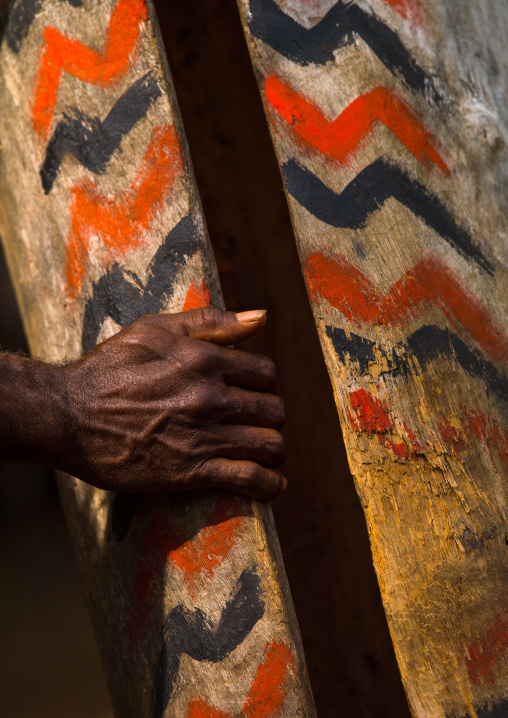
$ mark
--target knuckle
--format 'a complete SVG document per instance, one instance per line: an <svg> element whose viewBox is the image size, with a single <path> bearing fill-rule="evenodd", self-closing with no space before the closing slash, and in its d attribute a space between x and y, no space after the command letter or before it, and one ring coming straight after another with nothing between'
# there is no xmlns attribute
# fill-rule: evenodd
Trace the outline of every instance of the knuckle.
<svg viewBox="0 0 508 718"><path fill-rule="evenodd" d="M193 393L193 397L194 413L208 422L215 424L230 415L231 411L229 399L221 386L214 381L203 380L198 383Z"/></svg>
<svg viewBox="0 0 508 718"><path fill-rule="evenodd" d="M273 469L266 469L264 476L264 481L262 487L264 496L262 497L265 499L270 499L276 496L280 491L282 487L283 481L282 475L277 470Z"/></svg>
<svg viewBox="0 0 508 718"><path fill-rule="evenodd" d="M208 306L200 308L201 313L203 318L218 321L222 319L224 311L212 305L208 305Z"/></svg>
<svg viewBox="0 0 508 718"><path fill-rule="evenodd" d="M267 442L267 447L270 453L274 458L276 460L282 463L286 457L286 449L285 440L281 433L274 430L270 432L268 441Z"/></svg>
<svg viewBox="0 0 508 718"><path fill-rule="evenodd" d="M209 305L195 310L195 315L192 317L196 325L201 325L205 324L216 329L222 325L224 321L224 311L213 306Z"/></svg>
<svg viewBox="0 0 508 718"><path fill-rule="evenodd" d="M202 412L209 413L212 408L216 405L217 401L216 390L211 386L209 382L203 381L198 384L193 393L194 402L196 406L196 410L202 413Z"/></svg>
<svg viewBox="0 0 508 718"><path fill-rule="evenodd" d="M151 350L154 344L153 329L152 330L147 326L142 324L134 323L117 335L116 339L127 348L135 350Z"/></svg>
<svg viewBox="0 0 508 718"><path fill-rule="evenodd" d="M217 472L213 470L213 467L208 460L204 458L199 459L195 459L190 466L186 468L187 483L192 482L196 482L202 479L206 479L208 476L212 481Z"/></svg>
<svg viewBox="0 0 508 718"><path fill-rule="evenodd" d="M277 377L277 373L275 364L271 358L264 356L260 356L260 370L262 374L275 383Z"/></svg>
<svg viewBox="0 0 508 718"><path fill-rule="evenodd" d="M266 408L267 414L276 426L282 427L284 425L286 417L285 414L285 409L283 400L279 396L272 395L268 402L268 407Z"/></svg>
<svg viewBox="0 0 508 718"><path fill-rule="evenodd" d="M134 325L138 325L149 324L149 325L158 324L160 321L160 315L153 313L149 313L140 317L133 322Z"/></svg>
<svg viewBox="0 0 508 718"><path fill-rule="evenodd" d="M237 475L239 483L246 485L251 485L259 483L262 473L262 469L257 463L247 461L245 462L239 463L237 470Z"/></svg>
<svg viewBox="0 0 508 718"><path fill-rule="evenodd" d="M134 329L143 332L146 336L164 329L164 324L159 314L149 313L151 314L146 314L138 318L132 322L127 329Z"/></svg>
<svg viewBox="0 0 508 718"><path fill-rule="evenodd" d="M231 401L230 397L227 392L219 387L215 387L213 394L213 402L216 409L221 415L229 415L232 410Z"/></svg>

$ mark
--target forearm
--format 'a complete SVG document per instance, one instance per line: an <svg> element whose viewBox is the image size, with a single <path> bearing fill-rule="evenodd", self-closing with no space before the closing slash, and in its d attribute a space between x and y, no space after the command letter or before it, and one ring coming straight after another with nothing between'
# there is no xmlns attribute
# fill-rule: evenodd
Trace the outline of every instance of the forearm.
<svg viewBox="0 0 508 718"><path fill-rule="evenodd" d="M15 355L0 353L0 458L18 461L24 461L55 466L64 440L63 429L65 425L66 403L65 391L59 368L31 358Z"/></svg>

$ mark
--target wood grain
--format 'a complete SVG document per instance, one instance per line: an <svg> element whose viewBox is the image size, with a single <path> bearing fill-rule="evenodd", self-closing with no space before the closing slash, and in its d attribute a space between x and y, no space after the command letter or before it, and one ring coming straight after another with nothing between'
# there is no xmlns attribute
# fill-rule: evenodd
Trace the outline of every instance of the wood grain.
<svg viewBox="0 0 508 718"><path fill-rule="evenodd" d="M67 361L147 311L176 311L222 300L172 86L152 6L138 0L63 2L51 0L15 4L6 27L0 54L1 140L0 165L0 230L32 353L49 361ZM244 708L250 715L315 716L302 650L270 507L217 492L146 497L121 496L98 490L68 476L59 477L59 487L104 662L117 717L151 716L236 715Z"/></svg>
<svg viewBox="0 0 508 718"><path fill-rule="evenodd" d="M333 387L352 471L368 523L374 562L404 684L414 716L502 716L508 704L507 493L508 433L506 423L507 320L506 215L507 134L506 75L508 57L503 44L508 24L508 12L500 0L481 2L369 2L238 0L241 17L283 178L311 303Z"/></svg>

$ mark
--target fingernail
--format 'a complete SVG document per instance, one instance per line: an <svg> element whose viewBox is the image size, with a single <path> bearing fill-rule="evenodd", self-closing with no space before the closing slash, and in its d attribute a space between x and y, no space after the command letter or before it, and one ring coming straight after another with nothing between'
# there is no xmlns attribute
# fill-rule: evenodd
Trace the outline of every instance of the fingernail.
<svg viewBox="0 0 508 718"><path fill-rule="evenodd" d="M236 313L236 317L238 321L243 322L253 322L258 321L266 314L267 310L253 310L251 311L247 311L239 313Z"/></svg>
<svg viewBox="0 0 508 718"><path fill-rule="evenodd" d="M288 483L286 478L284 477L283 476L282 489L281 487L281 492L285 490L287 487Z"/></svg>

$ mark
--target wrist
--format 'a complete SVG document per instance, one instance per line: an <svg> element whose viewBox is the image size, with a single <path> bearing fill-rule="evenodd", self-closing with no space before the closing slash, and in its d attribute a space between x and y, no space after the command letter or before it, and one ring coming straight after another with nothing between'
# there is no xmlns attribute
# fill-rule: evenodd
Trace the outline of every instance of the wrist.
<svg viewBox="0 0 508 718"><path fill-rule="evenodd" d="M2 354L0 358L0 455L5 458L17 461L24 461L58 467L65 439L67 400L62 368L26 357Z"/></svg>

